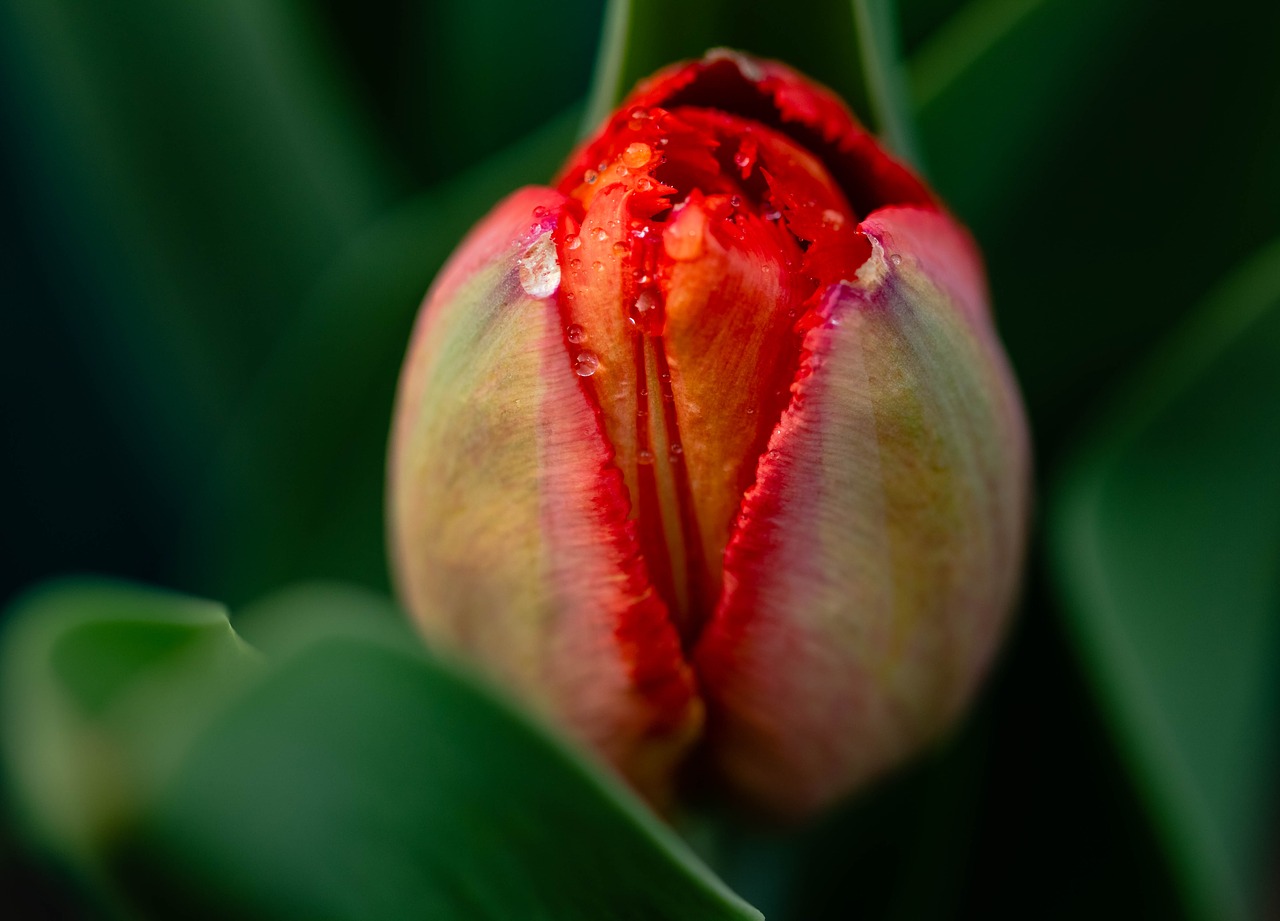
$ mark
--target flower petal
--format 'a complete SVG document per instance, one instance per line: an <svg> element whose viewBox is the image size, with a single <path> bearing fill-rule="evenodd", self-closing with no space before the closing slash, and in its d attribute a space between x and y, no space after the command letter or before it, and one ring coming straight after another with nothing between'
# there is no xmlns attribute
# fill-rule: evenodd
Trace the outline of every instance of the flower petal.
<svg viewBox="0 0 1280 921"><path fill-rule="evenodd" d="M703 709L664 605L651 587L628 512L628 497L601 429L601 421L576 372L552 283L559 281L553 239L564 198L550 189L525 189L508 198L469 236L429 294L405 364L390 455L390 528L400 595L427 636L476 660L505 685L560 719L619 766L639 789L660 803L675 764L700 731Z"/></svg>
<svg viewBox="0 0 1280 921"><path fill-rule="evenodd" d="M708 699L711 755L741 794L777 813L799 815L833 801L938 735L962 710L992 656L1016 591L1028 500L1029 450L1018 396L987 316L980 268L966 234L948 217L930 208L884 208L862 224L873 250L854 282L830 288L803 340L805 353L789 406L765 453L726 554L724 595L695 652L695 664Z"/></svg>

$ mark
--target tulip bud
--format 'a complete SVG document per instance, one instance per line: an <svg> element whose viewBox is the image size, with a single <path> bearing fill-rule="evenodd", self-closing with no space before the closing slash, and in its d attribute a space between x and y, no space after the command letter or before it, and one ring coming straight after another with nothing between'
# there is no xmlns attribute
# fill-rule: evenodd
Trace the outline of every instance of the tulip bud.
<svg viewBox="0 0 1280 921"><path fill-rule="evenodd" d="M916 177L884 153L834 96L780 65L715 51L701 61L672 67L645 82L570 162L553 188L523 188L498 206L461 245L428 293L403 368L390 455L390 528L396 578L406 605L429 638L461 652L596 749L652 801L666 804L679 769L695 754L739 797L777 815L800 816L831 803L936 737L957 719L994 652L1013 604L1024 543L1029 467L1024 412L990 319L981 261L970 238Z"/></svg>

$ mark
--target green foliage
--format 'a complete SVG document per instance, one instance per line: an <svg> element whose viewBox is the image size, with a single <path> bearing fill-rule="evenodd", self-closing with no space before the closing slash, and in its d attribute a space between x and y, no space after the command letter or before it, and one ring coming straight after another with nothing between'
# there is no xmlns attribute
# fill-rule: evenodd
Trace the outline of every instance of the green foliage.
<svg viewBox="0 0 1280 921"><path fill-rule="evenodd" d="M45 847L73 858L120 904L153 917L332 918L548 919L748 919L760 917L725 889L652 814L628 792L468 676L427 654L391 606L362 591L322 586L292 590L258 605L244 620L264 652L247 648L217 605L118 585L84 583L47 588L16 611L4 643L4 763Z"/></svg>
<svg viewBox="0 0 1280 921"><path fill-rule="evenodd" d="M1254 2L1211 17L1198 5L1137 0L831 0L799 5L752 0L495 3L0 0L0 178L5 196L0 364L6 375L6 594L55 571L104 569L242 604L284 583L321 576L386 592L382 463L396 375L414 313L436 270L468 226L514 186L548 178L580 130L654 68L723 45L782 59L833 87L903 155L925 165L938 192L972 228L986 255L1001 329L1032 411L1050 554L1035 554L1020 628L977 716L941 752L814 827L782 833L735 830L708 852L735 889L776 919L989 917L1010 913L1249 917L1275 869L1280 521L1277 400L1280 177L1280 7ZM467 917L752 917L616 786L463 674L422 652L381 597L333 587L286 594L229 618L220 606L121 586L64 582L12 605L1 665L6 791L23 836L0 844L4 861L36 842L102 898L164 915L358 917L437 911ZM4 891L24 892L31 865L0 869ZM1229 280L1150 358L1224 277Z"/></svg>
<svg viewBox="0 0 1280 921"><path fill-rule="evenodd" d="M1278 240L1241 268L1161 353L1130 397L1119 405L1062 484L1053 518L1057 569L1079 645L1125 752L1134 765L1201 917L1251 917L1267 875L1268 817L1276 806L1274 779L1280 771L1280 617L1280 345L1280 244Z"/></svg>

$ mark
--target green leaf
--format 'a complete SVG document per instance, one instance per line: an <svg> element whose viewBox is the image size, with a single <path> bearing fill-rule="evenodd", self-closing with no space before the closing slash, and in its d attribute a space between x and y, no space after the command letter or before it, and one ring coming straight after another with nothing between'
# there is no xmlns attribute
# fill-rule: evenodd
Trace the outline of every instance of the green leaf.
<svg viewBox="0 0 1280 921"><path fill-rule="evenodd" d="M1188 903L1202 918L1249 917L1266 876L1263 860L1280 754L1280 730L1274 716L1280 695L1280 400L1280 251L1279 240L1238 270L1164 352L1059 484L1051 517L1054 562L1081 654L1185 884Z"/></svg>
<svg viewBox="0 0 1280 921"><path fill-rule="evenodd" d="M89 862L134 808L141 779L153 760L163 758L163 745L185 735L190 723L175 709L190 705L198 691L196 680L234 674L253 667L256 656L233 635L225 610L216 604L122 584L66 579L33 592L13 606L0 649L0 705L4 730L0 742L7 774L24 820L37 838ZM140 730L157 719L171 719L173 731L165 741Z"/></svg>
<svg viewBox="0 0 1280 921"><path fill-rule="evenodd" d="M210 436L233 416L246 384L314 278L352 232L367 223L390 199L397 178L325 52L313 15L291 0L218 0L178 4L157 0L99 4L49 1L0 3L0 112L13 108L8 134L30 209L41 214L42 250L65 271L53 273L73 337L68 350L91 368L135 450L178 496L208 451Z"/></svg>
<svg viewBox="0 0 1280 921"><path fill-rule="evenodd" d="M868 123L876 127L888 144L899 156L919 169L923 168L912 107L908 97L905 70L901 58L895 0L852 0L858 39L858 50L868 97L871 119Z"/></svg>
<svg viewBox="0 0 1280 921"><path fill-rule="evenodd" d="M185 536L192 581L216 588L236 604L275 585L320 574L382 587L388 567L383 552L383 470L395 388L414 318L435 273L472 225L507 194L524 184L545 182L571 148L577 109L563 114L511 148L480 163L441 188L407 200L356 235L313 286L251 391L246 407L216 451L193 502L199 530Z"/></svg>
<svg viewBox="0 0 1280 921"><path fill-rule="evenodd" d="M82 866L100 887L148 917L362 919L418 917L449 919L751 919L760 917L714 878L663 824L617 781L462 671L429 655L389 602L365 591L320 585L295 589L256 605L236 619L267 655L246 652L216 605L100 585L47 591L24 605L5 641L6 765L24 781L16 787L22 804L56 811L66 822L46 824L45 844ZM110 805L110 834L79 835L87 812L99 812ZM210 642L253 663L248 669L226 669L208 652ZM75 785L50 781L74 774Z"/></svg>
<svg viewBox="0 0 1280 921"><path fill-rule="evenodd" d="M910 94L918 116L921 145L937 189L964 220L982 229L995 215L1017 201L1040 176L1036 170L1061 141L1062 129L1071 123L1066 114L1086 98L1107 74L1106 65L1115 60L1149 3L1145 0L969 0L913 54L909 62Z"/></svg>

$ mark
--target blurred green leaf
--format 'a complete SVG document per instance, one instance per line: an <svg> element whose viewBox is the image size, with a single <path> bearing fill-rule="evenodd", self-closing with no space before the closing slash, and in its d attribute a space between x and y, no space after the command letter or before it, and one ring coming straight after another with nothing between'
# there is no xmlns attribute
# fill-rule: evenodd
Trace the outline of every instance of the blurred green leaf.
<svg viewBox="0 0 1280 921"><path fill-rule="evenodd" d="M210 439L234 413L251 374L319 271L354 232L384 206L398 182L333 68L311 14L292 0L221 0L177 4L160 0L97 4L6 0L0 6L0 111L12 121L6 134L27 179L21 191L46 218L41 230L62 272L52 270L71 318L73 358L88 363L142 457L179 494L207 451Z"/></svg>
<svg viewBox="0 0 1280 921"><path fill-rule="evenodd" d="M1062 143L1062 132L1070 123L1065 114L1081 103L1107 74L1106 66L1121 50L1150 0L970 0L913 53L909 63L911 96L917 111L921 144L935 187L963 219L982 230L1032 184L1045 157L1038 155Z"/></svg>
<svg viewBox="0 0 1280 921"><path fill-rule="evenodd" d="M5 766L23 781L16 787L20 805L53 819L42 826L46 844L90 873L99 885L148 917L362 919L417 917L471 919L749 919L761 917L721 885L648 810L623 787L456 668L429 656L388 601L361 590L316 585L284 592L237 617L268 656L249 651L232 633L222 609L208 603L100 584L46 590L24 605L4 642ZM227 668L226 653L248 667Z"/></svg>
<svg viewBox="0 0 1280 921"><path fill-rule="evenodd" d="M236 420L212 459L207 479L195 497L197 530L186 536L186 552L193 581L241 602L285 581L318 577L352 579L374 587L385 585L387 568L383 547L383 471L395 386L415 315L433 276L472 225L503 197L523 184L546 181L571 147L578 110L565 113L509 149L481 163L436 190L408 200L365 228L322 274L251 389L245 412Z"/></svg>
<svg viewBox="0 0 1280 921"><path fill-rule="evenodd" d="M233 635L225 610L216 604L127 585L85 580L65 580L39 589L15 604L0 650L0 713L3 717L3 761L19 811L36 836L86 860L106 844L133 807L144 766L142 752L158 757L161 740L139 730L163 708L189 703L194 689L188 678L237 674L255 660L253 654Z"/></svg>
<svg viewBox="0 0 1280 921"><path fill-rule="evenodd" d="M1206 304L1152 367L1058 486L1051 520L1055 566L1079 649L1181 874L1192 907L1204 918L1248 917L1264 883L1268 817L1273 814L1280 736L1275 715L1280 696L1280 398L1280 244L1278 240L1237 271Z"/></svg>
<svg viewBox="0 0 1280 921"><path fill-rule="evenodd" d="M890 149L919 170L923 170L922 157L916 133L914 112L909 99L898 34L897 3L893 0L852 0L858 41L858 58L862 68L871 117L868 123L884 137Z"/></svg>

